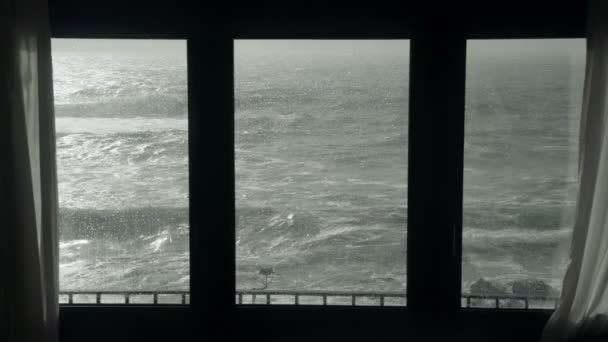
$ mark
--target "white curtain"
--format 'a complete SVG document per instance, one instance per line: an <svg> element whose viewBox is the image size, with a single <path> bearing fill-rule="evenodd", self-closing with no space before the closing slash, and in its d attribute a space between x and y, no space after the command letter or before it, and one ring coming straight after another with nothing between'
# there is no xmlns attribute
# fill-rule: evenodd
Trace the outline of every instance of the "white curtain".
<svg viewBox="0 0 608 342"><path fill-rule="evenodd" d="M0 275L0 341L56 341L58 333L58 253L56 225L57 203L52 79L50 47L50 32L47 0L0 0Z"/></svg>
<svg viewBox="0 0 608 342"><path fill-rule="evenodd" d="M571 260L565 276L560 303L545 328L543 342L582 340L589 338L604 337L608 338L608 131L607 127L608 115L608 0L591 0L589 4L587 46L587 62L581 127L579 173L580 183L571 251Z"/></svg>

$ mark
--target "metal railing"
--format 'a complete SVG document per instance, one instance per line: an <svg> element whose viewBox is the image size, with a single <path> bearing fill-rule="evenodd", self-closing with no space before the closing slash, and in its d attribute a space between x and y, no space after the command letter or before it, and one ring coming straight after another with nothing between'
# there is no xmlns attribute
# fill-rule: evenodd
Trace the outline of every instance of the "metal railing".
<svg viewBox="0 0 608 342"><path fill-rule="evenodd" d="M509 309L513 308L518 309L555 309L559 302L559 297L553 296L542 296L538 295L534 296L512 295L485 295L463 294L462 297L463 302L461 303L463 308L484 308L505 309Z"/></svg>
<svg viewBox="0 0 608 342"><path fill-rule="evenodd" d="M290 297L294 300L290 302L283 301L276 304L299 305L310 305L300 302L303 297L310 299L315 298L320 300L319 305L329 306L328 299L347 299L347 303L343 302L334 305L342 305L361 306L357 301L358 298L378 299L375 305L382 306L386 306L386 299L406 300L406 294L403 292L378 292L356 291L308 291L304 290L300 291L278 290L236 290L236 304L262 304L273 305L272 297L280 296L285 297ZM251 303L244 303L243 298L248 295L251 299ZM266 300L262 303L257 303L257 297L261 297ZM405 302L401 305L397 304L396 306L405 306ZM368 302L362 305L370 305Z"/></svg>
<svg viewBox="0 0 608 342"><path fill-rule="evenodd" d="M407 295L403 292L340 291L321 291L261 290L237 290L235 294L235 304L244 305L326 305L373 306L407 306ZM190 303L190 293L186 291L65 291L60 293L60 304L69 305L89 304L104 305L120 305L145 304L160 305L171 304L185 305ZM485 295L463 294L461 306L465 308L515 309L554 309L559 301L559 297L508 295Z"/></svg>
<svg viewBox="0 0 608 342"><path fill-rule="evenodd" d="M81 304L96 304L100 305L107 304L151 304L155 305L170 304L189 304L189 299L190 293L187 291L63 291L59 293L59 303L68 305ZM169 296L164 302L159 300ZM133 302L134 297L139 300ZM120 300L116 300L116 297L121 298ZM104 297L107 301L103 301Z"/></svg>

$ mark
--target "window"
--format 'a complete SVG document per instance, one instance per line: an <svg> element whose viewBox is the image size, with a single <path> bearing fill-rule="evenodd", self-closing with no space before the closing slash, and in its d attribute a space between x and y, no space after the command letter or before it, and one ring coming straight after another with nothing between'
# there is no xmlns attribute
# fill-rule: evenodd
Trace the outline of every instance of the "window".
<svg viewBox="0 0 608 342"><path fill-rule="evenodd" d="M150 40L53 39L53 52L59 203L60 257L60 303L187 303L189 298L189 240L186 46L184 41Z"/></svg>
<svg viewBox="0 0 608 342"><path fill-rule="evenodd" d="M236 301L240 304L393 305L405 305L406 270L407 152L409 61L409 40L238 40L234 42L235 68L235 158L236 180Z"/></svg>
<svg viewBox="0 0 608 342"><path fill-rule="evenodd" d="M467 63L466 115L464 161L463 238L462 288L466 298L462 303L466 306L521 308L553 308L567 264L578 184L578 139L585 61L585 44L583 39L530 40L468 40ZM469 295L492 298L481 299Z"/></svg>
<svg viewBox="0 0 608 342"><path fill-rule="evenodd" d="M470 189L476 184L469 173L470 155L471 109L474 67L475 49L469 49L466 131L465 135L465 100L466 38L584 38L584 2L561 5L513 4L510 10L498 11L493 6L455 5L458 10L444 16L414 4L369 7L296 6L205 6L202 10L184 5L126 7L101 4L92 11L83 5L64 6L51 1L53 33L56 37L170 37L188 40L188 76L181 85L188 87L189 200L191 286L177 290L193 293L191 306L95 306L61 305L62 335L74 340L95 339L178 340L192 331L207 338L284 339L358 337L363 340L405 338L429 340L431 334L458 340L537 340L548 317L547 310L463 310L471 285L481 277L493 283L493 275L469 263L471 251L497 263L508 253L492 257L488 243L480 243L471 232ZM334 216L333 223L345 224L334 237L336 252L330 257L321 253L312 233L324 231L332 206L313 201L333 192L338 197L365 198L341 204L350 221ZM342 124L292 132L302 114L317 118L321 113L343 116ZM307 248L288 248L278 233L261 239L256 236L278 231L270 223L283 227ZM370 182L366 189L336 187L346 173ZM385 298L385 308L377 296L357 296L352 307L353 293L404 293L407 286L408 300ZM373 206L383 213L402 210L404 214L365 221L360 218ZM331 133L342 143L332 147L333 159L319 157ZM378 149L382 138L403 134L399 149L387 141L387 150ZM561 70L551 77L567 81L584 76L582 70L571 68L569 80ZM344 164L348 156L367 154L368 165ZM323 293L348 293L343 298L326 296L327 308L302 306L323 304ZM343 161L343 167L310 168L327 161ZM398 178L393 192L379 184ZM335 267L342 259L364 267ZM168 65L185 69L185 50L180 60ZM157 58L147 66L156 70L166 66ZM392 116L398 126L385 126L381 121ZM490 306L485 300L471 300L471 306ZM369 141L371 134L384 129L376 141ZM351 141L345 143L346 132L353 132ZM361 96L376 100L360 104ZM112 65L98 65L91 73ZM375 253L353 253L353 248ZM518 301L509 307L524 308ZM523 74L509 70L507 76ZM394 167L387 166L393 154ZM156 53L144 53L152 60ZM324 267L333 265L330 275ZM320 123L303 121L304 126ZM384 243L390 236L393 246ZM565 96L581 96L572 91Z"/></svg>

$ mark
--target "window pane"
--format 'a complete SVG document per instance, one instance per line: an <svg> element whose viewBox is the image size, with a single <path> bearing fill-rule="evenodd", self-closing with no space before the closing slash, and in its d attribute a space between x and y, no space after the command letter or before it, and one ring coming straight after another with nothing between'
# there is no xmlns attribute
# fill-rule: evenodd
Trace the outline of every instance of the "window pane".
<svg viewBox="0 0 608 342"><path fill-rule="evenodd" d="M517 296L526 298L553 297L558 295L567 262L577 193L578 143L585 61L585 41L581 40L488 40L468 42L464 175L463 290L464 294L489 295L502 297ZM462 303L469 306L495 307L495 301L478 299ZM529 307L553 307L554 300L527 300ZM500 301L500 307L526 307L525 301L512 299Z"/></svg>
<svg viewBox="0 0 608 342"><path fill-rule="evenodd" d="M57 141L60 248L60 291L187 291L189 287L187 106L186 41L53 39L52 43ZM124 302L124 298L102 295L100 303Z"/></svg>
<svg viewBox="0 0 608 342"><path fill-rule="evenodd" d="M351 306L353 290L377 293L393 292L404 296L406 283L407 130L409 42L404 40L382 41L240 40L235 42L235 134L237 231L236 236L237 292L243 294L243 303L266 303L267 298L259 294L253 299L248 291L288 291L287 294L271 296L270 303L322 304L323 295L343 290L347 295L325 297L328 304L344 302ZM378 305L380 298L363 295L355 299L356 305ZM396 297L389 300L400 304L402 298ZM303 295L294 300L295 292Z"/></svg>

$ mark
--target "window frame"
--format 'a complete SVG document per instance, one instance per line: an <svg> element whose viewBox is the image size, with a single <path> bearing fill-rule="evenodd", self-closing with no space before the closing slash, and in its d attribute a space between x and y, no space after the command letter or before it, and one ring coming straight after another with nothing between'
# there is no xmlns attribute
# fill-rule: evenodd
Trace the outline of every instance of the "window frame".
<svg viewBox="0 0 608 342"><path fill-rule="evenodd" d="M272 321L272 329L264 329L264 337L379 336L396 337L444 335L532 340L538 338L550 312L545 310L494 310L461 308L462 190L466 56L466 39L585 38L585 5L574 1L548 5L514 4L509 10L496 6L454 5L455 13L447 7L444 13L424 6L422 1L412 1L406 5L389 6L382 10L370 7L344 8L315 7L233 8L208 6L200 9L180 2L170 9L146 5L130 8L123 4L97 2L94 10L71 5L62 0L50 0L52 38L107 38L186 39L188 59L188 122L189 152L191 305L144 305L60 305L62 340L91 339L92 331L98 339L124 337L159 340L185 338L193 333L202 336L225 336L227 332L238 337L247 337ZM407 307L344 307L235 305L235 299L234 104L234 39L410 39L409 145L408 168L408 210Z"/></svg>

